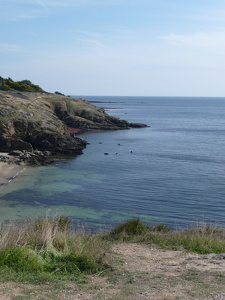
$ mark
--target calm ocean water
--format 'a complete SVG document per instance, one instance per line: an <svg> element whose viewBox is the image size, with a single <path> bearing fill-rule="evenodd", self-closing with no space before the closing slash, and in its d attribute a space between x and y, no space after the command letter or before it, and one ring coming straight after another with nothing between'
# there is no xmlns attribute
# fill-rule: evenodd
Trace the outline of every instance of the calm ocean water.
<svg viewBox="0 0 225 300"><path fill-rule="evenodd" d="M141 122L152 126L147 128L116 131L104 131L84 134L80 136L90 143L82 155L67 159L53 166L36 168L18 178L4 190L0 191L1 221L26 216L32 217L58 213L70 216L75 223L85 224L91 228L106 228L132 218L140 218L148 224L163 223L173 227L185 227L198 220L225 225L225 98L183 98L161 97L101 97L81 96L85 99L93 101L102 101L96 105L106 108L109 114L125 119L131 122Z"/></svg>

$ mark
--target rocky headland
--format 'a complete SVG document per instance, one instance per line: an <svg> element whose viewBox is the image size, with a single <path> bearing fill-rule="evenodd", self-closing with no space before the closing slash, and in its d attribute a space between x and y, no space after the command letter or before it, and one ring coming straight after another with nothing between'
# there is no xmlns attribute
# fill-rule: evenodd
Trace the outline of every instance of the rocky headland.
<svg viewBox="0 0 225 300"><path fill-rule="evenodd" d="M95 106L83 99L69 97L62 95L46 93L37 93L10 91L0 91L0 152L8 153L14 157L18 163L27 162L34 165L43 164L51 162L50 155L66 155L81 154L83 149L87 146L87 142L77 136L78 132L86 130L109 130L128 129L131 127L146 127L146 124L132 123L128 122L109 115L101 108ZM12 162L7 156L1 156L0 161Z"/></svg>

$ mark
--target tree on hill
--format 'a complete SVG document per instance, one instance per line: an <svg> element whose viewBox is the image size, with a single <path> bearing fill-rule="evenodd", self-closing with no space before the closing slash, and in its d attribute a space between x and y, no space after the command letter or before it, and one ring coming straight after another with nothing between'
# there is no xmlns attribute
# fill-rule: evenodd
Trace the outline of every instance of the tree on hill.
<svg viewBox="0 0 225 300"><path fill-rule="evenodd" d="M0 77L0 90L7 91L14 91L12 90L27 92L45 92L40 86L36 85L33 84L30 80L14 81L9 77L10 78L6 79L2 77Z"/></svg>

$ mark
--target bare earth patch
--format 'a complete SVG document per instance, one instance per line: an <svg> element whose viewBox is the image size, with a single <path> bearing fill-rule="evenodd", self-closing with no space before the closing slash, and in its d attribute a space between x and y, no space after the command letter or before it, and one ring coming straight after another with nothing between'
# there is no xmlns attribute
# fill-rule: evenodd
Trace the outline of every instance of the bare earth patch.
<svg viewBox="0 0 225 300"><path fill-rule="evenodd" d="M105 299L118 300L139 300L143 299L162 300L170 300L168 299L181 300L225 300L225 255L201 255L186 253L179 251L163 250L140 244L128 243L120 243L112 245L112 252L107 255L107 259L113 267L113 271L106 275L100 274L93 276L87 276L84 282L77 283L69 282L63 282L59 284L34 285L17 283L0 283L0 300L43 299L94 300L101 300Z"/></svg>

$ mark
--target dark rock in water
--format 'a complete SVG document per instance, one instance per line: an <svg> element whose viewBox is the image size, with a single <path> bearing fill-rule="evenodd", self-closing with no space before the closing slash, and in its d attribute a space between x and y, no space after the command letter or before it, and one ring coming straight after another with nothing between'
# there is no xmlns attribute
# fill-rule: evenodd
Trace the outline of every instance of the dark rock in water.
<svg viewBox="0 0 225 300"><path fill-rule="evenodd" d="M129 123L129 126L133 128L140 128L151 127L147 125L142 123Z"/></svg>

